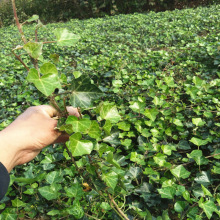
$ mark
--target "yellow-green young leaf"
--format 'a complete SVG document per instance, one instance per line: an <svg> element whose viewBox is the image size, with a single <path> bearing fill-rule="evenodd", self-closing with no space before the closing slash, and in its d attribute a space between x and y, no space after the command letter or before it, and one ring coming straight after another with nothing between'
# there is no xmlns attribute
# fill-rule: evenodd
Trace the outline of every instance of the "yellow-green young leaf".
<svg viewBox="0 0 220 220"><path fill-rule="evenodd" d="M106 120L105 125L103 127L104 130L107 135L111 135L110 134L112 126L111 122L109 121L111 120Z"/></svg>
<svg viewBox="0 0 220 220"><path fill-rule="evenodd" d="M205 145L209 142L207 140L203 140L198 138L192 137L194 138L191 138L190 142L191 142L197 146L200 146Z"/></svg>
<svg viewBox="0 0 220 220"><path fill-rule="evenodd" d="M91 138L98 139L99 139L101 135L101 131L99 127L99 124L95 121L91 121L91 124L88 130L88 134Z"/></svg>
<svg viewBox="0 0 220 220"><path fill-rule="evenodd" d="M190 203L192 203L192 201L190 197L190 193L189 192L185 190L182 194L184 199Z"/></svg>
<svg viewBox="0 0 220 220"><path fill-rule="evenodd" d="M212 197L213 197L209 190L201 184L202 189L204 193L204 195L206 195Z"/></svg>
<svg viewBox="0 0 220 220"><path fill-rule="evenodd" d="M166 83L168 86L169 87L175 87L175 85L173 77L165 77L164 79Z"/></svg>
<svg viewBox="0 0 220 220"><path fill-rule="evenodd" d="M214 212L218 211L216 206L214 202L210 200L203 202L204 199L202 197L198 203L200 208L202 208L206 214L206 217L207 215L208 219L212 219L211 218L213 214L213 212Z"/></svg>
<svg viewBox="0 0 220 220"><path fill-rule="evenodd" d="M184 179L188 178L191 173L191 172L188 171L181 165L177 166L176 168L172 169L171 168L171 172L175 177L179 178L183 178Z"/></svg>
<svg viewBox="0 0 220 220"><path fill-rule="evenodd" d="M12 206L17 208L22 207L23 207L27 204L23 202L17 198L11 201L12 202Z"/></svg>
<svg viewBox="0 0 220 220"><path fill-rule="evenodd" d="M118 180L118 174L117 174L113 171L109 171L111 172L103 173L102 176L103 181L107 184L106 185L114 190L117 184Z"/></svg>
<svg viewBox="0 0 220 220"><path fill-rule="evenodd" d="M47 215L52 216L59 215L60 214L60 210L53 210L49 212L48 211Z"/></svg>
<svg viewBox="0 0 220 220"><path fill-rule="evenodd" d="M107 156L106 161L118 168L120 168L120 166L117 161L113 158L113 152L109 152Z"/></svg>
<svg viewBox="0 0 220 220"><path fill-rule="evenodd" d="M32 17L25 21L30 22L40 19L39 18L39 16L37 15L32 15Z"/></svg>
<svg viewBox="0 0 220 220"><path fill-rule="evenodd" d="M181 120L177 119L174 119L173 123L178 126L181 127L183 127L183 122L182 124Z"/></svg>
<svg viewBox="0 0 220 220"><path fill-rule="evenodd" d="M81 156L86 154L90 154L93 149L93 143L91 141L85 140L79 140L83 137L82 136L80 133L76 133L72 135L71 135L68 142L66 144L73 156Z"/></svg>
<svg viewBox="0 0 220 220"><path fill-rule="evenodd" d="M153 108L151 109L146 109L144 113L144 115L150 119L150 120L155 121L156 117L159 113L159 111L157 109Z"/></svg>
<svg viewBox="0 0 220 220"><path fill-rule="evenodd" d="M69 116L66 121L66 124L71 124L72 126L72 131L75 132L79 132L86 133L88 130L91 124L91 121L88 119L87 118L79 119L75 116Z"/></svg>
<svg viewBox="0 0 220 220"><path fill-rule="evenodd" d="M120 129L124 131L129 131L130 129L131 124L130 126L130 124L125 122L125 121L121 122L120 122L117 124L119 129Z"/></svg>
<svg viewBox="0 0 220 220"><path fill-rule="evenodd" d="M67 29L59 28L55 30L54 33L57 39L58 45L63 46L72 46L79 41L80 37L79 35L74 34L70 32Z"/></svg>
<svg viewBox="0 0 220 220"><path fill-rule="evenodd" d="M176 146L172 145L162 145L162 147L161 147L163 151L163 153L167 155L171 155L172 153L172 151L176 151Z"/></svg>
<svg viewBox="0 0 220 220"><path fill-rule="evenodd" d="M116 107L116 106L109 103L105 104L104 102L101 106L100 111L100 115L102 119L108 120L112 123L117 123L121 118L121 116L120 116Z"/></svg>
<svg viewBox="0 0 220 220"><path fill-rule="evenodd" d="M206 123L200 118L193 118L192 121L192 123L196 125L197 126L202 126Z"/></svg>
<svg viewBox="0 0 220 220"><path fill-rule="evenodd" d="M164 166L165 162L166 164L166 158L168 157L163 154L159 153L157 155L153 157L154 160L156 164L158 164L160 166Z"/></svg>
<svg viewBox="0 0 220 220"><path fill-rule="evenodd" d="M45 63L41 66L40 71L40 73L44 74L43 75L51 73L54 74L58 74L58 71L55 65L51 63L47 62L49 63Z"/></svg>
<svg viewBox="0 0 220 220"><path fill-rule="evenodd" d="M82 74L80 71L74 71L73 74L75 78L75 79L79 78Z"/></svg>
<svg viewBox="0 0 220 220"><path fill-rule="evenodd" d="M193 81L195 85L196 86L202 86L203 82L203 80L196 76L193 77Z"/></svg>
<svg viewBox="0 0 220 220"><path fill-rule="evenodd" d="M26 43L23 47L26 52L32 57L35 59L38 59L39 57L42 53L43 44L38 42L29 42L27 43Z"/></svg>
<svg viewBox="0 0 220 220"><path fill-rule="evenodd" d="M171 187L164 187L166 188L158 189L158 191L160 194L162 198L173 199L174 196L176 192L175 188Z"/></svg>
<svg viewBox="0 0 220 220"><path fill-rule="evenodd" d="M163 105L164 101L156 96L155 95L153 102L154 104L159 106Z"/></svg>
<svg viewBox="0 0 220 220"><path fill-rule="evenodd" d="M189 154L187 154L188 157L194 159L196 161L197 165L205 165L209 163L209 160L204 157L202 151L200 150L194 150Z"/></svg>
<svg viewBox="0 0 220 220"><path fill-rule="evenodd" d="M32 68L29 72L27 78L28 81L34 83L34 84L38 90L44 94L44 95L48 96L52 94L56 88L61 88L61 86L57 74L48 74L44 75L41 77L40 78L38 72L36 69Z"/></svg>

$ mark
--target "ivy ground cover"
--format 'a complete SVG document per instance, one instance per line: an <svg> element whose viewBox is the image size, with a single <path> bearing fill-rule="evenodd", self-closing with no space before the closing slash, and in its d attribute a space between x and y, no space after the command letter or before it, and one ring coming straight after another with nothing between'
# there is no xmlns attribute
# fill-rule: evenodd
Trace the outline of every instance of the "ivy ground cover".
<svg viewBox="0 0 220 220"><path fill-rule="evenodd" d="M60 145L47 147L34 161L14 169L11 174L10 187L6 196L0 204L0 219L119 219L117 212L103 196L98 194L99 189L107 187L122 212L130 219L218 219L220 215L220 190L219 186L220 168L220 70L220 42L220 25L219 4L208 8L177 10L171 12L124 15L99 19L73 20L67 23L49 24L39 31L39 39L53 38L53 29L63 27L80 35L80 41L73 47L67 48L54 45L44 45L44 55L40 59L45 61L50 58L57 62L58 72L69 81L82 74L89 76L94 84L106 94L96 101L97 108L83 109L84 121L89 117L97 121L102 128L97 135L101 137L100 143L90 147L91 155L97 155L103 165L102 182L93 178L93 183L97 190L90 189L85 181L76 176L76 169ZM4 128L23 110L32 105L46 104L47 100L31 85L27 83L27 72L23 67L11 54L11 49L20 43L16 28L12 26L0 29L1 64L0 69L0 129ZM76 162L78 167L85 167L91 176L95 175L94 166L87 155L79 158L76 153ZM23 29L28 34L33 33L34 27L30 25ZM74 137L80 145L84 141L78 132ZM23 54L20 54L24 61L28 62Z"/></svg>

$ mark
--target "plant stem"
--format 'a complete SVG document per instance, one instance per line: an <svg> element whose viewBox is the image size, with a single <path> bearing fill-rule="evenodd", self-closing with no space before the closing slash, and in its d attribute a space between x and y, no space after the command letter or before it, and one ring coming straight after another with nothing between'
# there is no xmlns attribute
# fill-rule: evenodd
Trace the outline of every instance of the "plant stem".
<svg viewBox="0 0 220 220"><path fill-rule="evenodd" d="M27 70L28 72L29 70L29 69L20 57L21 56L18 56L13 50L12 52L14 55L22 64Z"/></svg>
<svg viewBox="0 0 220 220"><path fill-rule="evenodd" d="M54 96L50 96L49 99L50 97L50 103L59 113L59 117L63 115L61 114L63 114L61 109L59 107L55 100Z"/></svg>
<svg viewBox="0 0 220 220"><path fill-rule="evenodd" d="M43 44L56 43L58 41L45 41L47 42L42 42Z"/></svg>
<svg viewBox="0 0 220 220"><path fill-rule="evenodd" d="M92 218L96 220L100 220L100 219L90 215L86 213L84 214L90 218Z"/></svg>
<svg viewBox="0 0 220 220"><path fill-rule="evenodd" d="M21 37L24 43L25 43L26 45L27 41L24 34L22 29L22 25L19 23L19 19L18 18L16 9L15 0L12 0L12 4L14 16L16 24L21 35Z"/></svg>
<svg viewBox="0 0 220 220"><path fill-rule="evenodd" d="M129 220L129 219L119 207L115 201L109 193L108 194L108 195L110 199L111 202L113 203L117 210L124 219Z"/></svg>
<svg viewBox="0 0 220 220"><path fill-rule="evenodd" d="M72 157L72 153L71 153L65 143L64 146L67 151L67 152L75 166L77 170L78 171L79 171L79 167L77 165L73 156Z"/></svg>

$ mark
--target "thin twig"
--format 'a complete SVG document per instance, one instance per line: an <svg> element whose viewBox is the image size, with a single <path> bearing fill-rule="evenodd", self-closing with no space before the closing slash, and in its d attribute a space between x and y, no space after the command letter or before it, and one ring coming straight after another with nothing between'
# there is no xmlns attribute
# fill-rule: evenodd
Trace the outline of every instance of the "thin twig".
<svg viewBox="0 0 220 220"><path fill-rule="evenodd" d="M19 56L13 51L12 52L14 55L20 62L27 70L28 72L30 70Z"/></svg>
<svg viewBox="0 0 220 220"><path fill-rule="evenodd" d="M100 220L100 219L90 215L86 213L84 214L90 218L92 218L96 220Z"/></svg>
<svg viewBox="0 0 220 220"><path fill-rule="evenodd" d="M71 153L65 143L64 146L67 151L67 152L75 166L77 170L78 171L79 171L79 167L77 165L73 156L72 157L72 153Z"/></svg>
<svg viewBox="0 0 220 220"><path fill-rule="evenodd" d="M16 9L15 0L12 0L12 4L14 15L15 21L19 31L21 35L21 37L24 43L25 43L26 45L27 41L24 34L22 29L22 25L20 23L18 18Z"/></svg>
<svg viewBox="0 0 220 220"><path fill-rule="evenodd" d="M56 41L45 41L47 42L42 42L43 44L56 43L58 42Z"/></svg>
<svg viewBox="0 0 220 220"><path fill-rule="evenodd" d="M110 199L111 202L113 203L117 210L124 219L129 220L129 219L119 207L115 201L109 193L108 194L108 195Z"/></svg>
<svg viewBox="0 0 220 220"><path fill-rule="evenodd" d="M214 157L218 155L220 155L220 153L216 153L218 154L214 154L206 157L204 158L209 158ZM188 166L186 165L196 162L194 161L190 162L188 162L181 165L183 166Z"/></svg>

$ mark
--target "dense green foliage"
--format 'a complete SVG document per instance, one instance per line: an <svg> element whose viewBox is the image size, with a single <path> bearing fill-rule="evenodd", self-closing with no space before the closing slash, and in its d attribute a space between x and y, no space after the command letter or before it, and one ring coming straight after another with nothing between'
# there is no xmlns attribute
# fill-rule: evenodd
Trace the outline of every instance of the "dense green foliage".
<svg viewBox="0 0 220 220"><path fill-rule="evenodd" d="M220 0L122 0L79 0L16 0L17 8L20 19L23 21L34 14L38 14L43 22L45 23L63 21L67 21L73 18L85 18L98 17L106 15L114 15L122 13L124 14L138 12L157 11L161 11L179 9L190 7L207 6L215 3L216 4L220 3ZM0 0L0 26L6 26L13 23L13 14L9 13L12 9L10 0L2 0L2 3Z"/></svg>
<svg viewBox="0 0 220 220"><path fill-rule="evenodd" d="M73 47L61 47L54 44L45 44L43 48L44 52L39 62L44 63L52 59L56 65L63 81L79 83L80 78L90 76L94 84L106 94L96 101L98 108L82 107L83 118L79 121L75 118L67 119L67 124L74 125L63 129L74 129L69 146L75 158L77 166L87 175L83 179L61 145L47 147L33 162L16 168L12 171L9 191L0 205L1 214L0 219L16 219L41 217L45 219L93 219L120 219L107 196L111 194L118 206L130 219L217 219L220 215L220 190L219 185L220 163L220 120L220 75L219 66L220 62L219 49L220 25L219 5L206 8L179 10L171 12L125 15L80 21L76 20L63 24L48 24L45 28L39 29L39 40L54 39L54 28L66 28L80 36L79 42ZM31 84L26 79L28 74L24 67L12 56L11 49L22 43L15 27L0 28L1 65L0 70L0 130L8 125L16 116L29 106L46 103L47 99ZM23 28L25 33L34 39L34 26L29 25ZM30 62L25 53L19 54L26 63ZM84 105L74 99L71 104ZM59 62L55 62L57 57L54 53L59 54ZM84 157L79 150L84 148Z"/></svg>

